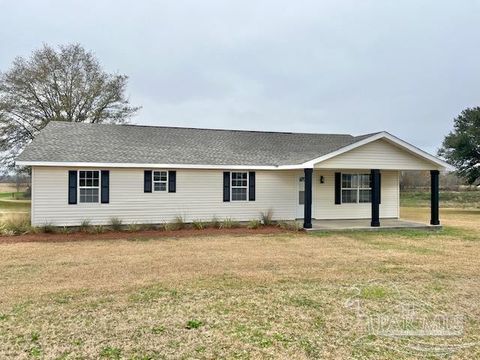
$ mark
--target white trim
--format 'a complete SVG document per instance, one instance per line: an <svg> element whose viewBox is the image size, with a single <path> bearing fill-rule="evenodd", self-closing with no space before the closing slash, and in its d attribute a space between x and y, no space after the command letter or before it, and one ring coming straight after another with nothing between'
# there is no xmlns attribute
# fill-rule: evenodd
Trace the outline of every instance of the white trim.
<svg viewBox="0 0 480 360"><path fill-rule="evenodd" d="M305 167L301 164L295 165L286 165L278 166L268 165L264 166L260 165L251 165L247 166L243 165L219 165L197 164L151 164L129 163L106 163L84 162L58 162L36 161L17 161L15 165L22 166L41 166L64 167L71 167L76 168L80 167L103 168L132 168L157 169L173 169L177 168L186 169L215 169L248 170L271 170L294 169L302 169Z"/></svg>
<svg viewBox="0 0 480 360"><path fill-rule="evenodd" d="M230 171L230 202L248 202L249 200L249 172L247 171L242 171L239 170L235 171ZM246 195L246 199L244 200L233 200L233 188L232 181L233 183L233 178L232 174L235 172L236 173L246 173L247 175ZM238 187L240 186L235 186L235 188L245 188L244 186Z"/></svg>
<svg viewBox="0 0 480 360"><path fill-rule="evenodd" d="M446 162L433 156L422 150L386 132L380 132L357 142L343 147L335 151L300 164L282 165L277 166L273 165L229 165L193 164L162 164L118 163L86 162L60 162L38 161L17 161L15 165L22 166L42 166L65 167L91 167L114 168L138 168L169 169L175 168L182 169L218 169L241 170L288 170L309 168L313 168L314 165L351 150L380 139L384 139L400 147L405 150L434 164L436 169L456 170L455 168Z"/></svg>
<svg viewBox="0 0 480 360"><path fill-rule="evenodd" d="M357 177L360 175L365 175L370 176L371 174L359 171L349 172L345 170L347 172L341 172L340 180L340 184L341 198L340 205L345 204L360 204L371 203L371 200L367 202L360 202L360 190L370 190L372 193L371 182L370 182L370 188L364 188L360 187L360 183L361 182L357 181L357 185L356 187L344 188L343 185L343 175L352 175L350 176L356 175ZM356 190L357 195L356 196L356 202L344 202L343 199L343 190Z"/></svg>
<svg viewBox="0 0 480 360"><path fill-rule="evenodd" d="M335 151L309 161L304 163L305 167L313 167L314 165L349 151L359 147L380 139L384 139L400 147L404 150L406 150L433 163L439 167L444 169L451 170L456 169L446 162L433 156L422 150L384 131L373 135L360 141L354 143L341 148Z"/></svg>
<svg viewBox="0 0 480 360"><path fill-rule="evenodd" d="M169 171L165 169L155 169L157 170L152 170L152 192L155 193L155 192L160 193L168 192L169 176ZM166 181L155 181L155 172L165 172L166 174ZM165 190L155 190L155 183L165 183Z"/></svg>
<svg viewBox="0 0 480 360"><path fill-rule="evenodd" d="M78 169L77 172L77 204L81 204L85 205L92 204L97 204L101 203L101 190L102 186L101 181L101 172L100 170L84 169ZM90 171L94 172L92 171L98 172L98 177L99 183L98 187L92 186L80 186L80 172L83 172L81 171L85 172ZM80 190L81 188L86 189L93 189L97 188L98 190L98 201L96 202L81 202L80 199L81 198L80 194Z"/></svg>
<svg viewBox="0 0 480 360"><path fill-rule="evenodd" d="M30 210L31 212L30 217L31 225L35 224L35 213L34 209L35 197L35 191L34 187L35 177L35 168L32 168L31 177L31 203Z"/></svg>
<svg viewBox="0 0 480 360"><path fill-rule="evenodd" d="M295 219L304 219L304 213L305 205L299 203L300 198L299 195L301 190L299 189L301 188L300 184L302 183L300 180L302 177L305 178L305 176L305 175L303 171L298 173L295 177L296 182L295 211ZM313 205L313 198L314 200L313 192L314 184L313 186L314 178L314 174L312 174L312 219L314 218L313 209L315 208ZM303 182L303 190L305 194L305 179L304 178Z"/></svg>

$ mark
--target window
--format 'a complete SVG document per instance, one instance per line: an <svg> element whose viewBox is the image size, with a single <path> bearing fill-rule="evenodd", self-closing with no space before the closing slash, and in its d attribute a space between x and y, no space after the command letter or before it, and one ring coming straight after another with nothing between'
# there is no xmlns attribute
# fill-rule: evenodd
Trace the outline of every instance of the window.
<svg viewBox="0 0 480 360"><path fill-rule="evenodd" d="M79 171L79 195L80 203L99 203L99 190L100 184L99 175L99 171Z"/></svg>
<svg viewBox="0 0 480 360"><path fill-rule="evenodd" d="M371 203L371 195L370 174L342 174L342 203Z"/></svg>
<svg viewBox="0 0 480 360"><path fill-rule="evenodd" d="M299 178L299 193L298 197L299 201L299 205L304 205L305 197L305 176L304 178L303 176Z"/></svg>
<svg viewBox="0 0 480 360"><path fill-rule="evenodd" d="M231 172L231 197L232 201L247 201L248 183L248 172Z"/></svg>
<svg viewBox="0 0 480 360"><path fill-rule="evenodd" d="M166 191L167 189L167 171L154 171L153 173L153 177L154 191Z"/></svg>

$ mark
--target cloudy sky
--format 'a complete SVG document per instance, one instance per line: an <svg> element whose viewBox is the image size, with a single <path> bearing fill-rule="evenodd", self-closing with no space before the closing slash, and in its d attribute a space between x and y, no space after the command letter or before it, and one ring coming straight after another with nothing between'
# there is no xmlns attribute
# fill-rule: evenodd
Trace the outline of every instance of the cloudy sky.
<svg viewBox="0 0 480 360"><path fill-rule="evenodd" d="M452 119L464 108L480 105L480 0L449 1L433 0L322 1L243 0L95 1L0 0L0 70L7 70L15 56L26 56L44 43L55 45L76 42L93 51L107 70L130 75L128 91L132 104L144 106L133 122L145 124L224 128L361 134L384 129L433 153L452 126Z"/></svg>

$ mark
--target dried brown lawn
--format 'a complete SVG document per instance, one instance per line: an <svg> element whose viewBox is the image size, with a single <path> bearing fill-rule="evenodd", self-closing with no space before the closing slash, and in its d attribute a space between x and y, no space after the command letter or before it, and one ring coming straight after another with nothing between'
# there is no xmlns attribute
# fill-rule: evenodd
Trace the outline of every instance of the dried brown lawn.
<svg viewBox="0 0 480 360"><path fill-rule="evenodd" d="M353 232L322 234L278 234L199 236L176 239L172 238L0 244L0 358L125 358L129 359L186 358L326 358L330 359L369 358L380 359L435 358L436 351L410 350L411 339L395 339L369 335L350 300L359 298L362 307L372 314L395 311L396 304L407 299L433 314L441 313L462 314L465 318L462 336L446 338L422 338L426 343L463 345L450 355L450 359L480 357L480 307L480 243L478 236L480 213L458 212L443 212L443 222L450 225L442 232L403 231L371 233ZM405 216L417 219L428 217L428 209L404 209Z"/></svg>

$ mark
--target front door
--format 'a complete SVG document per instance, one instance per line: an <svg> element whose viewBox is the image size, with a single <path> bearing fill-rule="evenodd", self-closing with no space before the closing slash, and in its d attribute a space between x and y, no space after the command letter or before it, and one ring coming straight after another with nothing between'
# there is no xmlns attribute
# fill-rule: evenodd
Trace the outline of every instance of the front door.
<svg viewBox="0 0 480 360"><path fill-rule="evenodd" d="M297 177L297 189L298 187L297 196L297 206L296 217L300 219L304 219L304 209L305 189L305 178L303 175Z"/></svg>

